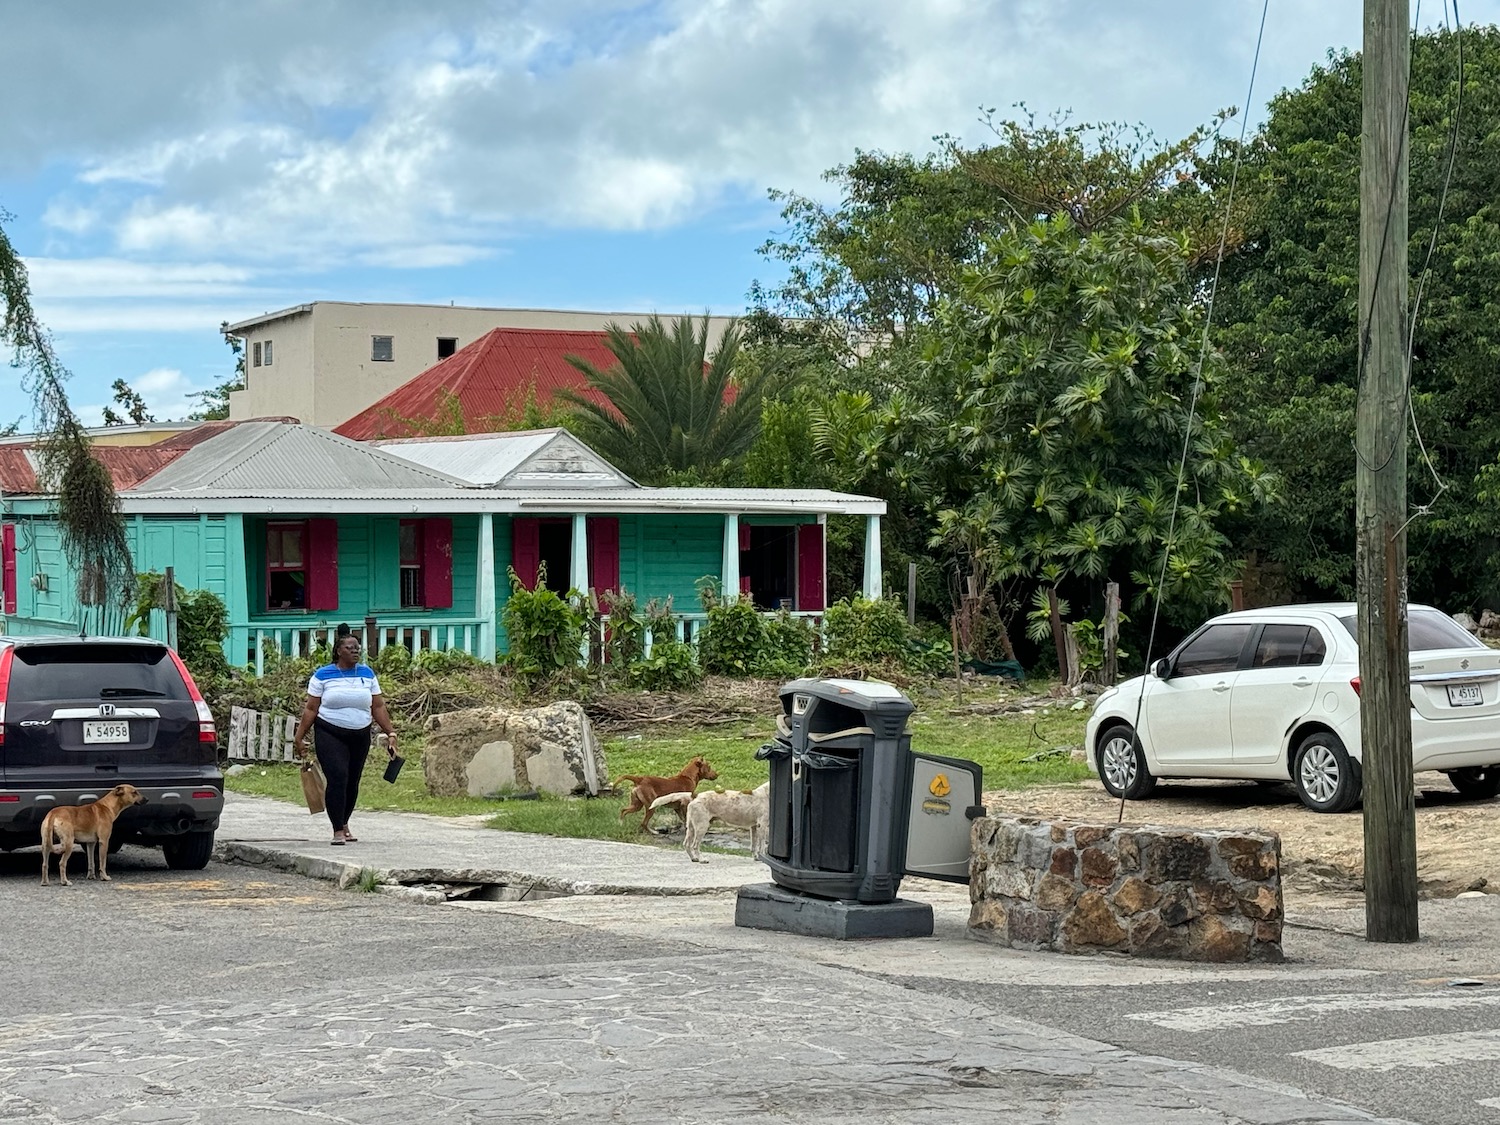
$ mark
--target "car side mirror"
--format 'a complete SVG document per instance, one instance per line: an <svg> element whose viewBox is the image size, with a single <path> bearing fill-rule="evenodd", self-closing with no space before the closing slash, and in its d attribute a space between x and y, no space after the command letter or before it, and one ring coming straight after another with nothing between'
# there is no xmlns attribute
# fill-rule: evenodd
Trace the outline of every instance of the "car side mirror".
<svg viewBox="0 0 1500 1125"><path fill-rule="evenodd" d="M1161 658L1152 665L1152 674L1158 678L1164 680L1170 678L1172 671L1172 665L1170 659L1166 658Z"/></svg>

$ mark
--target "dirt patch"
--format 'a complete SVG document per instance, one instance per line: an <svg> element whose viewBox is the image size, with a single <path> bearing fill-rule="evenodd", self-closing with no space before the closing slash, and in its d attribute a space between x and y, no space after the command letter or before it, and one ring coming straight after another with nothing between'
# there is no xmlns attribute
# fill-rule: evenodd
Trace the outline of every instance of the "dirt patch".
<svg viewBox="0 0 1500 1125"><path fill-rule="evenodd" d="M1363 819L1359 811L1333 815L1313 813L1301 805L1289 785L1266 785L1235 781L1162 781L1149 800L1126 803L1125 823L1222 828L1262 828L1281 836L1284 885L1289 897L1304 907L1324 899L1344 898L1363 891ZM1473 802L1460 798L1440 772L1416 775L1416 820L1419 892L1423 898L1446 898L1471 889L1500 893L1500 857L1493 845L1500 832L1500 800ZM1120 802L1107 794L1096 780L1074 784L985 793L985 805L998 813L1114 823L1119 814Z"/></svg>

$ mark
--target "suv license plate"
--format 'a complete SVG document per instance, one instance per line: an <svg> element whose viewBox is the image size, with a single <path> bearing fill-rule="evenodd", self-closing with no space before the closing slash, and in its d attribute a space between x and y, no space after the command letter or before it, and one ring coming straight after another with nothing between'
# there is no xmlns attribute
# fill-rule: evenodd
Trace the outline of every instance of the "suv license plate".
<svg viewBox="0 0 1500 1125"><path fill-rule="evenodd" d="M1481 705L1484 701L1481 685L1477 684L1460 684L1447 686L1447 692L1450 705L1454 707L1473 706Z"/></svg>
<svg viewBox="0 0 1500 1125"><path fill-rule="evenodd" d="M85 744L118 743L128 743L130 739L129 722L124 720L112 721L85 721L83 725L83 739Z"/></svg>

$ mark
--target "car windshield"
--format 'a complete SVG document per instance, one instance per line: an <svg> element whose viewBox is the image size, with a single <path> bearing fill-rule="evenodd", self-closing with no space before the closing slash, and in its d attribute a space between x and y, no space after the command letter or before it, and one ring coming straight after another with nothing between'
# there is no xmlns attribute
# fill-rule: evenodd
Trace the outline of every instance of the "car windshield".
<svg viewBox="0 0 1500 1125"><path fill-rule="evenodd" d="M1431 609L1413 609L1409 612L1408 625L1409 653L1417 653L1450 649L1486 647L1483 643L1446 615ZM1349 634L1357 640L1357 619L1355 615L1348 615L1339 619Z"/></svg>
<svg viewBox="0 0 1500 1125"><path fill-rule="evenodd" d="M158 698L189 700L188 690L164 646L98 643L17 645L8 688L9 699L15 702L48 702L59 700Z"/></svg>

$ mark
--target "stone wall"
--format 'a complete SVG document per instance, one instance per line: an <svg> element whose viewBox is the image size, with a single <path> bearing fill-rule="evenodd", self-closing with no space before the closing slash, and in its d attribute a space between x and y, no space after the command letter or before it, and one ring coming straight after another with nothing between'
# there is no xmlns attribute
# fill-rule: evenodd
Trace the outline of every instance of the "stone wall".
<svg viewBox="0 0 1500 1125"><path fill-rule="evenodd" d="M1115 951L1139 956L1222 962L1280 961L1283 914L1279 836L1261 831L1194 831L1164 827L1077 824L1022 818L981 818L974 823L969 936L1015 947L1073 952Z"/></svg>
<svg viewBox="0 0 1500 1125"><path fill-rule="evenodd" d="M538 708L517 710L494 707L466 709L432 716L427 723L428 736L423 756L424 779L429 792L439 796L489 796L506 791L595 796L608 786L608 775L602 747L585 712L577 702L565 701Z"/></svg>

